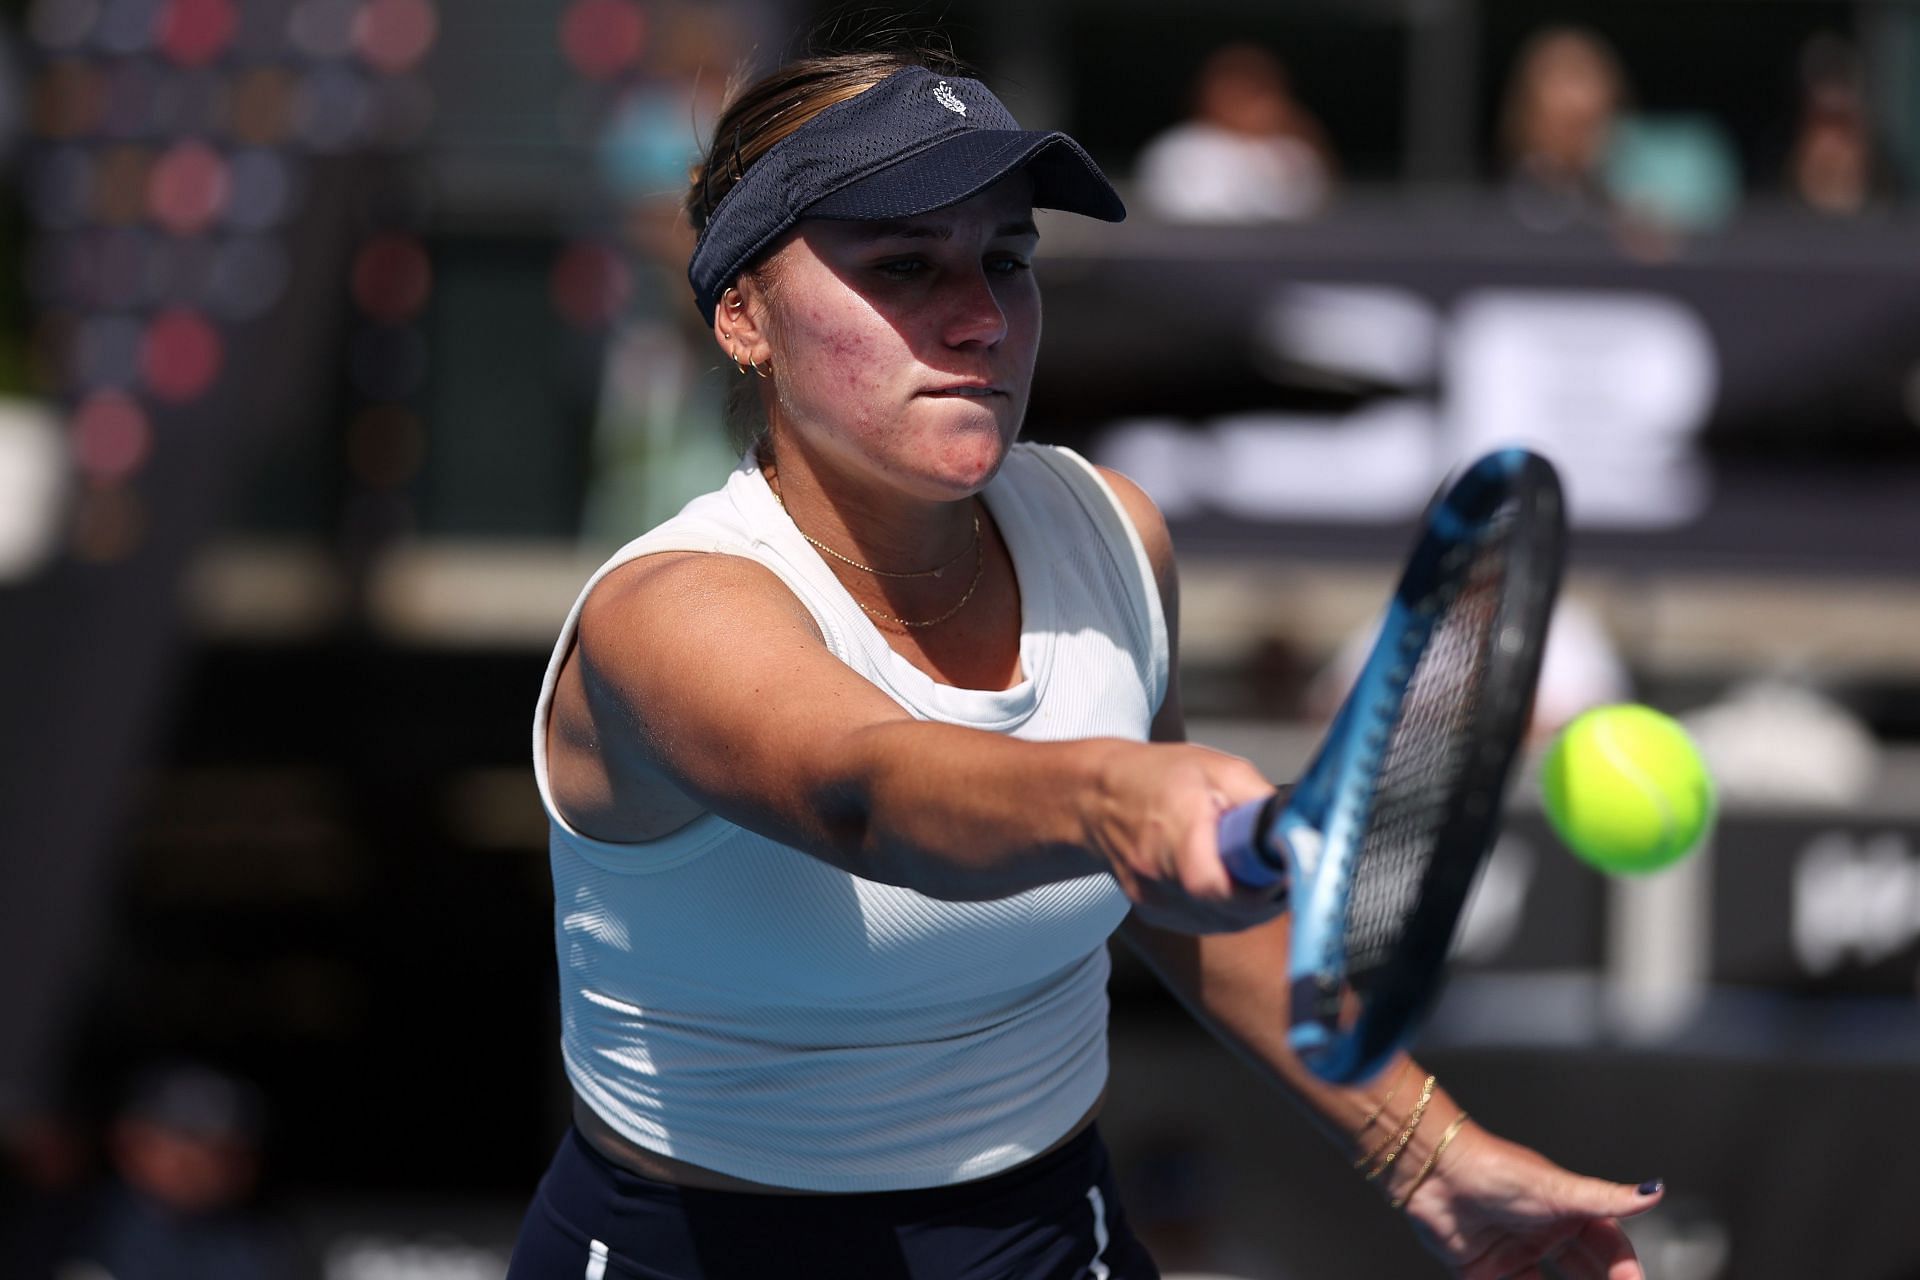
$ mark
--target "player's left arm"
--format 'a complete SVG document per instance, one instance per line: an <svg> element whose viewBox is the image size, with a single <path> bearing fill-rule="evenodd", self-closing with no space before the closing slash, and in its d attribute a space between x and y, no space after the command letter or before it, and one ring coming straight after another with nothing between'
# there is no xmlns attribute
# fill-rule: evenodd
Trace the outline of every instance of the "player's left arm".
<svg viewBox="0 0 1920 1280"><path fill-rule="evenodd" d="M1299 1100L1333 1139L1363 1155L1362 1143L1386 1123L1380 1104L1394 1084L1415 1069L1404 1057L1368 1084L1346 1089L1325 1084L1308 1072L1286 1045L1288 991L1286 977L1290 915L1241 932L1189 938L1155 927L1130 914L1119 935L1203 1025L1240 1056ZM1166 694L1149 731L1153 741L1182 742L1187 739L1179 682L1179 583L1171 536L1163 517L1147 495L1122 473L1100 468L1139 533L1158 586L1168 633L1169 670ZM1420 1127L1432 1142L1460 1112L1450 1099L1437 1090ZM1454 1147L1468 1138L1464 1132L1455 1137Z"/></svg>
<svg viewBox="0 0 1920 1280"><path fill-rule="evenodd" d="M1286 914L1243 933L1220 933L1205 939L1209 946L1189 946L1203 938L1184 938L1129 915L1118 934L1201 1023L1235 1052L1303 1101L1336 1141L1352 1145L1365 1137L1365 1117L1377 1109L1390 1084L1340 1089L1318 1081L1286 1046L1286 940L1293 918ZM1100 472L1133 522L1154 575L1167 625L1167 691L1147 737L1158 743L1186 743L1187 717L1181 706L1181 582L1165 517L1134 481L1103 465ZM1447 1126L1457 1109L1443 1095L1428 1104L1428 1112ZM1396 1063L1378 1079L1394 1080L1404 1073L1405 1063Z"/></svg>
<svg viewBox="0 0 1920 1280"><path fill-rule="evenodd" d="M1552 1257L1566 1276L1601 1280L1642 1280L1643 1274L1616 1219L1657 1205L1660 1193L1571 1174L1524 1147L1505 1141L1467 1120L1404 1206L1425 1243L1465 1280L1491 1280L1518 1272L1528 1258ZM1242 932L1198 936L1173 933L1129 915L1119 936L1209 1031L1283 1091L1355 1159L1396 1144L1428 1074L1404 1053L1372 1080L1352 1088L1329 1085L1310 1073L1287 1046L1287 955L1291 916L1285 915ZM1164 519L1146 494L1123 474L1100 469L1136 527L1156 579L1169 634L1168 690L1150 728L1153 741L1187 740L1178 676L1179 586L1172 542ZM1464 1112L1437 1083L1413 1134L1377 1184L1390 1202L1404 1197L1439 1142Z"/></svg>

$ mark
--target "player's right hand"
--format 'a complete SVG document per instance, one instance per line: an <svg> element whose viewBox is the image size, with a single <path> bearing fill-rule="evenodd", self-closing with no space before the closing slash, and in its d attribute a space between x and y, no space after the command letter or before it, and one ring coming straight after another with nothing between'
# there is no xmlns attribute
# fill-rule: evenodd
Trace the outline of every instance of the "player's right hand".
<svg viewBox="0 0 1920 1280"><path fill-rule="evenodd" d="M1142 921L1186 933L1234 932L1264 922L1285 910L1268 892L1240 887L1229 876L1219 854L1218 827L1222 815L1237 805L1269 796L1275 788L1246 759L1186 743L1117 743L1110 743L1082 815L1087 844L1103 857Z"/></svg>

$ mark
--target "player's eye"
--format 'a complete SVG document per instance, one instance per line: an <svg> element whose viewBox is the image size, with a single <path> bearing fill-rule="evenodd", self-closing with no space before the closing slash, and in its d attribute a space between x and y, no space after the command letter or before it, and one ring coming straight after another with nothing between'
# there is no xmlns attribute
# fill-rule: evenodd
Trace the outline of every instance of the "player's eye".
<svg viewBox="0 0 1920 1280"><path fill-rule="evenodd" d="M924 272L928 267L924 259L918 257L888 258L875 264L875 270L887 278L898 280L906 280Z"/></svg>
<svg viewBox="0 0 1920 1280"><path fill-rule="evenodd" d="M1006 276L1014 275L1031 269L1032 263L1022 256L1013 254L994 255L988 260L987 267L991 273Z"/></svg>

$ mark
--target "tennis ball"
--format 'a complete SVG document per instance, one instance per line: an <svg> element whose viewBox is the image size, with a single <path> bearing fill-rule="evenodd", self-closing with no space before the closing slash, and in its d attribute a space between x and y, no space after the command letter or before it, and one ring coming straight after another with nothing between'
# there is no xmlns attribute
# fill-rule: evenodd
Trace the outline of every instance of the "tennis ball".
<svg viewBox="0 0 1920 1280"><path fill-rule="evenodd" d="M1711 777L1685 730L1674 720L1644 705L1623 704L1596 708L1577 717L1558 735L1545 761L1541 779L1545 809L1556 832L1575 853L1600 870L1614 874L1652 872L1679 860L1697 845L1714 819L1714 791Z"/></svg>

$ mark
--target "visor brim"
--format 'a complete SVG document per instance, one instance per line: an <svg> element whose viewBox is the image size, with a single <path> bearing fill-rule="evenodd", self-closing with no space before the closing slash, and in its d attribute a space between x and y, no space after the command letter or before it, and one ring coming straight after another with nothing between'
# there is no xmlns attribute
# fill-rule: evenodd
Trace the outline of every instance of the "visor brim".
<svg viewBox="0 0 1920 1280"><path fill-rule="evenodd" d="M863 177L804 208L800 217L842 220L875 220L910 217L951 206L973 197L1019 169L1028 169L1034 181L1033 207L1067 211L1109 222L1121 222L1127 213L1119 195L1084 150L1064 133L1009 130L973 130L953 136Z"/></svg>

